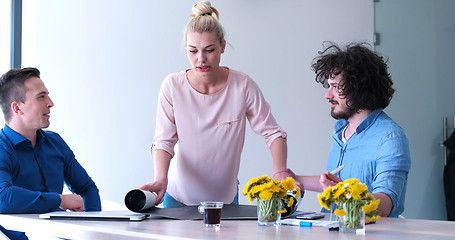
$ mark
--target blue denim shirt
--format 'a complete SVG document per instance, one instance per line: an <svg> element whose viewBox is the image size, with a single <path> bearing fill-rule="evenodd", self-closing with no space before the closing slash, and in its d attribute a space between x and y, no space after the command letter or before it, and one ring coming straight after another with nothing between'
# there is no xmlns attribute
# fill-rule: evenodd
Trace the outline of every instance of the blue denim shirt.
<svg viewBox="0 0 455 240"><path fill-rule="evenodd" d="M332 136L333 140L328 160L327 166L327 170L330 171L341 165L345 165L345 168L339 173L339 177L343 180L351 178L356 178L367 185L370 193L383 193L389 196L394 204L389 217L398 217L404 210L404 205L407 183L407 178L411 163L408 141L403 129L380 109L376 109L358 126L355 133L344 143L342 141L342 133L348 122L343 119L336 121Z"/></svg>
<svg viewBox="0 0 455 240"><path fill-rule="evenodd" d="M63 190L63 184L66 183L71 191L80 195L84 200L84 207L86 211L97 211L101 210L101 206L98 188L83 168L77 161L72 151L60 136L56 133L49 131L38 130L36 144L34 148L29 140L13 130L6 125L0 132L0 213L40 213L58 210L61 203L60 195Z"/></svg>

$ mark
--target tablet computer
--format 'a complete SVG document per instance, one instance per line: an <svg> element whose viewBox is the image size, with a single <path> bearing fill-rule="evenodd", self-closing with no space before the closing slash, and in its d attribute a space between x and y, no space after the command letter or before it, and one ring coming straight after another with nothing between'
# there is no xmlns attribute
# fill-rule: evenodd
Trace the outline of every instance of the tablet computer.
<svg viewBox="0 0 455 240"><path fill-rule="evenodd" d="M47 213L41 214L40 213L39 217L45 219L62 219L85 220L121 220L136 221L140 221L145 219L150 215L143 213L137 213L129 211L101 211L79 212L57 211Z"/></svg>

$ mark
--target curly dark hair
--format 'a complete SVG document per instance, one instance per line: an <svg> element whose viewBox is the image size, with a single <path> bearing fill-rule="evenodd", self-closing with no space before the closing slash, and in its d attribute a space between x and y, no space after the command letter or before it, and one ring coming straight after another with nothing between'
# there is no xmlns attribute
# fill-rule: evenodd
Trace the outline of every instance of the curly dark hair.
<svg viewBox="0 0 455 240"><path fill-rule="evenodd" d="M357 112L360 110L373 110L378 108L385 109L389 104L395 91L392 87L393 83L390 75L387 70L387 65L382 56L379 55L364 46L367 43L355 43L347 45L344 51L336 44L329 42L330 46L326 47L322 52L317 52L321 55L314 59L311 68L316 74L315 81L321 83L325 88L329 87L327 80L342 73L343 79L340 83L340 96L345 97L348 107Z"/></svg>
<svg viewBox="0 0 455 240"><path fill-rule="evenodd" d="M12 115L11 104L14 101L25 102L25 97L27 90L24 83L28 78L33 77L40 77L40 71L35 68L24 68L22 69L12 69L7 72L0 77L0 106L2 109L5 121L8 123L11 119Z"/></svg>

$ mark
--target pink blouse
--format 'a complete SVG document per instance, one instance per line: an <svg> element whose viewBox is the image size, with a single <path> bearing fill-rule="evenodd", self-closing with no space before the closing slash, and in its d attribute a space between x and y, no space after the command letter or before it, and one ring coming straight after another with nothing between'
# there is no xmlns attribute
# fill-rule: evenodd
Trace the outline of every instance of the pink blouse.
<svg viewBox="0 0 455 240"><path fill-rule="evenodd" d="M160 91L157 112L155 135L152 146L152 150L161 149L172 155L167 192L178 201L188 205L196 205L203 201L222 201L228 204L233 201L238 189L238 174L241 154L244 143L246 119L248 119L253 131L263 136L268 147L278 137L286 138L286 133L279 127L271 113L270 106L265 100L257 84L247 75L229 68L229 73L226 86L215 94L206 95L198 92L190 86L186 76L186 71L171 74L163 81Z"/></svg>

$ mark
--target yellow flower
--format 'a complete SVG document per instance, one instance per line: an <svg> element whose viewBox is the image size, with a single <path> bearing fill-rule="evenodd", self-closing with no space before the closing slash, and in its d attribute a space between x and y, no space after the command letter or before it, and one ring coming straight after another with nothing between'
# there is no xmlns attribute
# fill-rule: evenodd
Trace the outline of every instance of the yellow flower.
<svg viewBox="0 0 455 240"><path fill-rule="evenodd" d="M287 191L293 190L293 194L297 191L298 194L300 190L296 190L295 189L295 183L292 178L288 178L284 180L280 181L270 178L266 174L258 178L251 178L245 186L243 190L243 194L247 196L247 200L251 202L256 198L264 200L268 200L275 197L279 198L288 203L288 199ZM291 204L295 203L295 199L292 200ZM283 208L287 205L283 204L285 205L281 205L281 208Z"/></svg>
<svg viewBox="0 0 455 240"><path fill-rule="evenodd" d="M368 191L368 187L363 183L359 183L358 186L359 190L363 193L367 192Z"/></svg>
<svg viewBox="0 0 455 240"><path fill-rule="evenodd" d="M268 178L268 175L264 175L258 178L257 179L258 182L265 180Z"/></svg>
<svg viewBox="0 0 455 240"><path fill-rule="evenodd" d="M361 194L362 192L358 186L359 185L353 185L351 188L351 194L354 200L361 200Z"/></svg>
<svg viewBox="0 0 455 240"><path fill-rule="evenodd" d="M294 188L295 182L293 178L289 177L285 178L287 179L281 181L282 185L283 185L285 190L293 190Z"/></svg>
<svg viewBox="0 0 455 240"><path fill-rule="evenodd" d="M333 187L336 188L343 188L344 186L344 182L340 182L338 183Z"/></svg>
<svg viewBox="0 0 455 240"><path fill-rule="evenodd" d="M255 185L257 186L253 186L248 193L248 194L253 195L260 192L264 189L264 186L262 185Z"/></svg>
<svg viewBox="0 0 455 240"><path fill-rule="evenodd" d="M346 214L346 212L342 209L336 209L334 212L336 216L345 216Z"/></svg>
<svg viewBox="0 0 455 240"><path fill-rule="evenodd" d="M348 179L344 181L345 185L346 183L350 185L355 185L359 183L359 180L354 178L350 179Z"/></svg>
<svg viewBox="0 0 455 240"><path fill-rule="evenodd" d="M322 207L328 209L326 210L330 210L330 209L327 205L323 200L321 194L318 194L318 200L320 204Z"/></svg>
<svg viewBox="0 0 455 240"><path fill-rule="evenodd" d="M299 198L300 194L300 188L297 188L297 192L295 197L298 198Z"/></svg>
<svg viewBox="0 0 455 240"><path fill-rule="evenodd" d="M271 199L271 198L273 195L271 191L265 190L266 191L261 191L259 194L259 198L263 200L266 200Z"/></svg>
<svg viewBox="0 0 455 240"><path fill-rule="evenodd" d="M381 217L379 215L375 215L371 217L367 216L366 215L365 220L368 224L368 222L374 222L380 219Z"/></svg>
<svg viewBox="0 0 455 240"><path fill-rule="evenodd" d="M333 197L336 199L342 194L346 191L345 190L344 188L338 188L335 192Z"/></svg>
<svg viewBox="0 0 455 240"><path fill-rule="evenodd" d="M288 211L286 209L282 209L277 212L279 213L286 213Z"/></svg>
<svg viewBox="0 0 455 240"><path fill-rule="evenodd" d="M275 185L275 182L272 180L269 181L261 185L262 187L263 185L263 189L267 189L270 188Z"/></svg>
<svg viewBox="0 0 455 240"><path fill-rule="evenodd" d="M367 193L364 198L364 200L370 200L368 201L375 200L375 198L371 193Z"/></svg>
<svg viewBox="0 0 455 240"><path fill-rule="evenodd" d="M253 186L258 184L263 180L268 177L266 176L268 175L265 175L259 178L254 178L250 179L243 189L243 195L244 195L248 194L248 190L249 192L250 190Z"/></svg>
<svg viewBox="0 0 455 240"><path fill-rule="evenodd" d="M287 196L287 192L283 191L281 191L278 193L278 197L281 198L283 198Z"/></svg>
<svg viewBox="0 0 455 240"><path fill-rule="evenodd" d="M368 213L376 209L372 209L371 204L367 204L369 205L365 205L362 207L362 211L366 213Z"/></svg>
<svg viewBox="0 0 455 240"><path fill-rule="evenodd" d="M365 204L362 208L362 212L363 210L366 214L367 213L371 212L377 209L379 204L379 200L380 202L379 198L378 200L374 200L370 201L370 203L366 205Z"/></svg>
<svg viewBox="0 0 455 240"><path fill-rule="evenodd" d="M322 196L324 199L328 199L330 196L332 189L331 187L328 187L323 191Z"/></svg>
<svg viewBox="0 0 455 240"><path fill-rule="evenodd" d="M288 201L287 207L291 207L294 203L294 198L292 197L290 197L289 202Z"/></svg>
<svg viewBox="0 0 455 240"><path fill-rule="evenodd" d="M370 217L371 221L376 221L380 219L381 217L378 215L374 215L376 216L372 216L371 219Z"/></svg>
<svg viewBox="0 0 455 240"><path fill-rule="evenodd" d="M280 190L280 188L276 185L272 185L270 188L271 191L274 192L279 192Z"/></svg>
<svg viewBox="0 0 455 240"><path fill-rule="evenodd" d="M321 193L323 194L318 194L318 200L321 206L327 210L331 210L332 204L337 204L339 209L335 210L335 214L338 216L350 215L351 210L350 212L340 207L346 203L353 204L354 207L363 211L370 220L374 221L380 218L378 215L377 209L379 204L379 200L376 200L372 194L368 192L368 187L363 183L359 182L359 179L348 179L342 182L337 183L335 186L328 187Z"/></svg>
<svg viewBox="0 0 455 240"><path fill-rule="evenodd" d="M245 195L249 193L248 192L252 186L252 185L257 184L260 180L260 178L252 178L245 186L243 190L243 194ZM266 174L265 176L267 176Z"/></svg>

